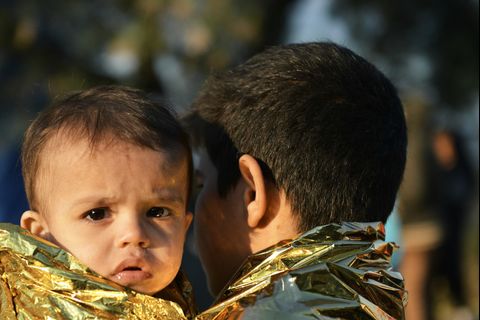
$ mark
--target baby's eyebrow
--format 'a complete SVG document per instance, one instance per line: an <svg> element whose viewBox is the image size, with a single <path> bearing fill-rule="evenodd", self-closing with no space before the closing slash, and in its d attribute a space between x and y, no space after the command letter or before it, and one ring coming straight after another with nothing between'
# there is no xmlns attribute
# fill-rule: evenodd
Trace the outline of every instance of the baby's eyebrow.
<svg viewBox="0 0 480 320"><path fill-rule="evenodd" d="M71 204L72 207L85 203L92 203L96 205L106 205L112 202L116 199L113 197L100 197L97 195L90 195L78 199Z"/></svg>
<svg viewBox="0 0 480 320"><path fill-rule="evenodd" d="M185 205L185 200L183 194L175 188L162 187L152 189L152 199L158 200L170 203L174 203L180 205ZM91 206L96 206L100 207L104 206L108 206L109 204L117 202L119 199L116 197L103 196L95 195L87 195L77 199L71 203L70 208L73 208L79 205L85 204L89 204Z"/></svg>
<svg viewBox="0 0 480 320"><path fill-rule="evenodd" d="M174 202L180 204L184 204L185 200L182 193L178 190L174 188L163 187L161 188L155 188L153 191L156 196L161 200L170 202Z"/></svg>

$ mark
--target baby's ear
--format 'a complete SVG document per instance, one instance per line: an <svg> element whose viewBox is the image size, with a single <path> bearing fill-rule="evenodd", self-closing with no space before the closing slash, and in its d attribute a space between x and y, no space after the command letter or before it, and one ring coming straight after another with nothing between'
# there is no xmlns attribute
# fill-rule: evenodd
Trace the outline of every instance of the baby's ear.
<svg viewBox="0 0 480 320"><path fill-rule="evenodd" d="M43 238L48 238L48 230L46 227L42 217L38 212L30 210L23 212L20 221L20 226L34 234Z"/></svg>

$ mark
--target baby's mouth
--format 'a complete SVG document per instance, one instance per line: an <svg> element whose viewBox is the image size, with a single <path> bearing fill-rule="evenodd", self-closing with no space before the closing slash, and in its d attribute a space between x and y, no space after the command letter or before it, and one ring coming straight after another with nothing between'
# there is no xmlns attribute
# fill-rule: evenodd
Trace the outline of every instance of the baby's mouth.
<svg viewBox="0 0 480 320"><path fill-rule="evenodd" d="M113 272L111 279L117 283L126 286L131 286L148 279L152 277L151 273L143 267L141 262L136 262L134 263L126 261L126 262L120 264L118 268Z"/></svg>
<svg viewBox="0 0 480 320"><path fill-rule="evenodd" d="M136 267L129 267L119 272L114 275L112 280L124 286L131 286L148 279L152 277L152 275L148 272L144 271L140 268Z"/></svg>
<svg viewBox="0 0 480 320"><path fill-rule="evenodd" d="M139 267L126 267L128 268L124 268L122 271L122 272L125 271L139 271L143 270Z"/></svg>

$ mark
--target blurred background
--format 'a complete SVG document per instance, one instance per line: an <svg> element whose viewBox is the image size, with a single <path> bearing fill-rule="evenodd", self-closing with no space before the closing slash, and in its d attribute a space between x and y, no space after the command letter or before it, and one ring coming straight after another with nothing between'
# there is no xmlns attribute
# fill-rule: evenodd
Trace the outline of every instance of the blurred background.
<svg viewBox="0 0 480 320"><path fill-rule="evenodd" d="M100 84L121 84L133 86L167 98L180 114L186 110L208 74L236 65L269 46L285 43L330 40L347 46L374 63L396 84L404 103L409 129L409 149L407 170L396 208L387 225L388 237L402 246L394 258L395 267L403 272L410 295L406 319L478 319L479 307L478 273L479 269L478 160L479 95L478 88L478 0L419 0L415 1L331 0L180 0L104 1L0 0L0 221L18 223L20 214L27 208L19 166L19 147L24 130L39 111L55 97L71 90L83 89ZM200 310L205 308L213 301L206 290L203 273L196 257L194 245L189 237L186 248L184 268L192 280Z"/></svg>

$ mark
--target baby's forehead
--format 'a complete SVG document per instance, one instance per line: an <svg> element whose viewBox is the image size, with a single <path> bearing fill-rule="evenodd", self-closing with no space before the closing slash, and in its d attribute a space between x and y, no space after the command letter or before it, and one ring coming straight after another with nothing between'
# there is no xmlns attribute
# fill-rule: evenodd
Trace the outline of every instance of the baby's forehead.
<svg viewBox="0 0 480 320"><path fill-rule="evenodd" d="M59 130L59 131L51 135L51 137L46 142L39 155L40 164L39 169L40 170L48 164L50 167L55 164L55 160L69 154L74 154L77 160L83 160L94 157L98 153L108 149L112 150L119 148L120 140L113 137L103 137L93 140L83 136L74 136Z"/></svg>
<svg viewBox="0 0 480 320"><path fill-rule="evenodd" d="M188 158L189 154L181 144L170 144L164 147L160 146L160 143L153 145L149 143L142 143L133 139L129 139L112 131L104 131L100 134L93 135L81 129L71 128L63 128L52 133L45 143L38 156L39 162L37 174L47 167L52 168L59 164L58 160L63 161L87 161L97 158L98 156L107 152L115 157L143 151L151 151L161 156L159 163L162 170L171 171L183 166L189 162ZM64 156L69 154L69 158Z"/></svg>
<svg viewBox="0 0 480 320"><path fill-rule="evenodd" d="M93 141L87 137L72 136L67 134L57 133L47 140L39 155L39 163L36 178L37 182L43 180L40 184L45 187L49 180L59 179L61 177L51 177L59 173L58 168L64 168L60 171L68 174L70 170L63 170L66 168L80 165L84 166L87 162L93 165L102 167L115 166L119 163L129 163L121 161L126 158L140 164L144 162L149 166L153 163L158 163L158 168L164 175L177 174L179 170L183 171L188 164L187 154L179 148L175 150L156 149L143 146L131 141L119 138L113 135L107 135L100 137ZM150 160L145 162L148 156ZM145 151L150 152L145 155ZM107 158L103 157L107 154ZM153 155L152 159L149 155Z"/></svg>
<svg viewBox="0 0 480 320"><path fill-rule="evenodd" d="M74 135L60 130L49 138L39 156L41 160L40 163L44 162L48 163L57 155L66 153L71 150L76 150L75 157L79 160L90 158L94 158L98 155L107 151L115 153L118 152L119 155L131 152L135 152L141 150L148 150L162 155L163 165L169 167L174 167L180 163L186 158L186 154L182 151L180 147L168 150L164 148L141 145L133 141L116 136L114 133L103 134L94 138L80 135Z"/></svg>

